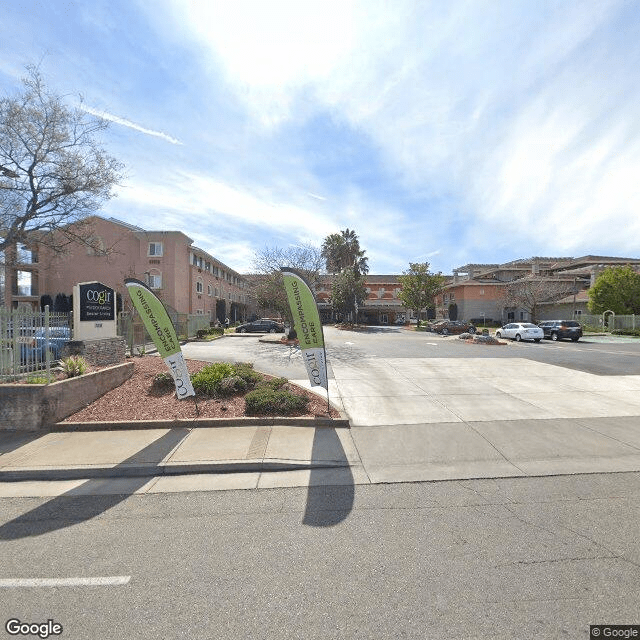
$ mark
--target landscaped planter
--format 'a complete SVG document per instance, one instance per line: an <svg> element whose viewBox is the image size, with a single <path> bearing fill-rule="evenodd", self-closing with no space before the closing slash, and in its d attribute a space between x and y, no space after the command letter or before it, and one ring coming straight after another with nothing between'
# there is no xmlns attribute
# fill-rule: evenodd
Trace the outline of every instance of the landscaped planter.
<svg viewBox="0 0 640 640"><path fill-rule="evenodd" d="M0 430L23 430L30 431L48 428L84 407L121 384L133 374L134 362L127 362L95 372L45 385L15 384L0 384Z"/></svg>

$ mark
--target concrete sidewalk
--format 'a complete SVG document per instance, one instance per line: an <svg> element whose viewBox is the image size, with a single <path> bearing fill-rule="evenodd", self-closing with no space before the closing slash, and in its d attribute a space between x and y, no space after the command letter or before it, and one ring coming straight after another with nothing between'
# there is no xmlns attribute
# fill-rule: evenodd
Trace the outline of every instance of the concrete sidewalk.
<svg viewBox="0 0 640 640"><path fill-rule="evenodd" d="M640 376L599 376L518 358L440 358L394 359L370 358L352 362L334 362L330 390L332 401L350 417L351 429L338 420L334 426L319 426L303 421L192 429L189 425L129 430L40 433L0 432L0 495L56 495L60 492L101 493L237 489L334 484L341 485L439 480L640 471Z"/></svg>

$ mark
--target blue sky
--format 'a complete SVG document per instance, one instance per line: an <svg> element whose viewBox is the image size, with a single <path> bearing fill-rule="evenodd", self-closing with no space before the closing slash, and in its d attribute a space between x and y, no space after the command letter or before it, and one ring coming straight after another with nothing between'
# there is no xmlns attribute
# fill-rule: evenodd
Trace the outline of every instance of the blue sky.
<svg viewBox="0 0 640 640"><path fill-rule="evenodd" d="M127 178L102 213L151 229L184 230L198 245L240 272L250 271L255 249L309 242L319 245L327 234L346 228L356 229L373 273L400 273L412 262L430 261L432 270L446 272L470 262L503 262L521 257L601 255L640 257L640 4L635 1L430 1L131 0L15 0L0 7L0 92L17 92L27 64L38 63L49 87L75 103L81 93L86 108L113 121L103 140L107 149L125 163Z"/></svg>

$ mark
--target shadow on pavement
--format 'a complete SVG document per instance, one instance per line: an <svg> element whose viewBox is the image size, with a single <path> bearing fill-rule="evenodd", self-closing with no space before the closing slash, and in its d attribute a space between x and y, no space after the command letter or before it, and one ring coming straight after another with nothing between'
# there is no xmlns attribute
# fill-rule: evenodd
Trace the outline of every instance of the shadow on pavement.
<svg viewBox="0 0 640 640"><path fill-rule="evenodd" d="M15 432L10 431L6 432L0 433L0 455L6 454L40 438L42 434L38 432Z"/></svg>
<svg viewBox="0 0 640 640"><path fill-rule="evenodd" d="M345 466L329 469L315 469L311 470L304 516L302 524L314 527L330 527L338 524L347 518L353 509L355 488L351 469L347 457L337 433L334 428L315 429L311 460L316 462L329 460L337 462L343 462Z"/></svg>
<svg viewBox="0 0 640 640"><path fill-rule="evenodd" d="M81 485L0 526L0 540L13 540L42 535L86 521L98 516L124 501L150 480L150 474L143 477L127 477L127 493L110 495L76 495L90 484L103 481L89 480ZM159 463L189 434L189 429L184 428L171 430L143 449L114 467L114 470L140 460L140 458L151 459Z"/></svg>

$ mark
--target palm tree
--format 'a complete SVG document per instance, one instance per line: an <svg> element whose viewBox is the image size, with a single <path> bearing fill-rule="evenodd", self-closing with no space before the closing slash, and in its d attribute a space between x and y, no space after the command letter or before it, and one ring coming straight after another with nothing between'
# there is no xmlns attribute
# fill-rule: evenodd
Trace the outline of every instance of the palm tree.
<svg viewBox="0 0 640 640"><path fill-rule="evenodd" d="M322 256L325 258L327 271L334 274L339 272L348 267L353 268L357 276L368 273L369 269L368 264L368 259L365 255L365 251L360 249L359 240L355 231L348 228L338 233L331 234L325 238L322 248Z"/></svg>

